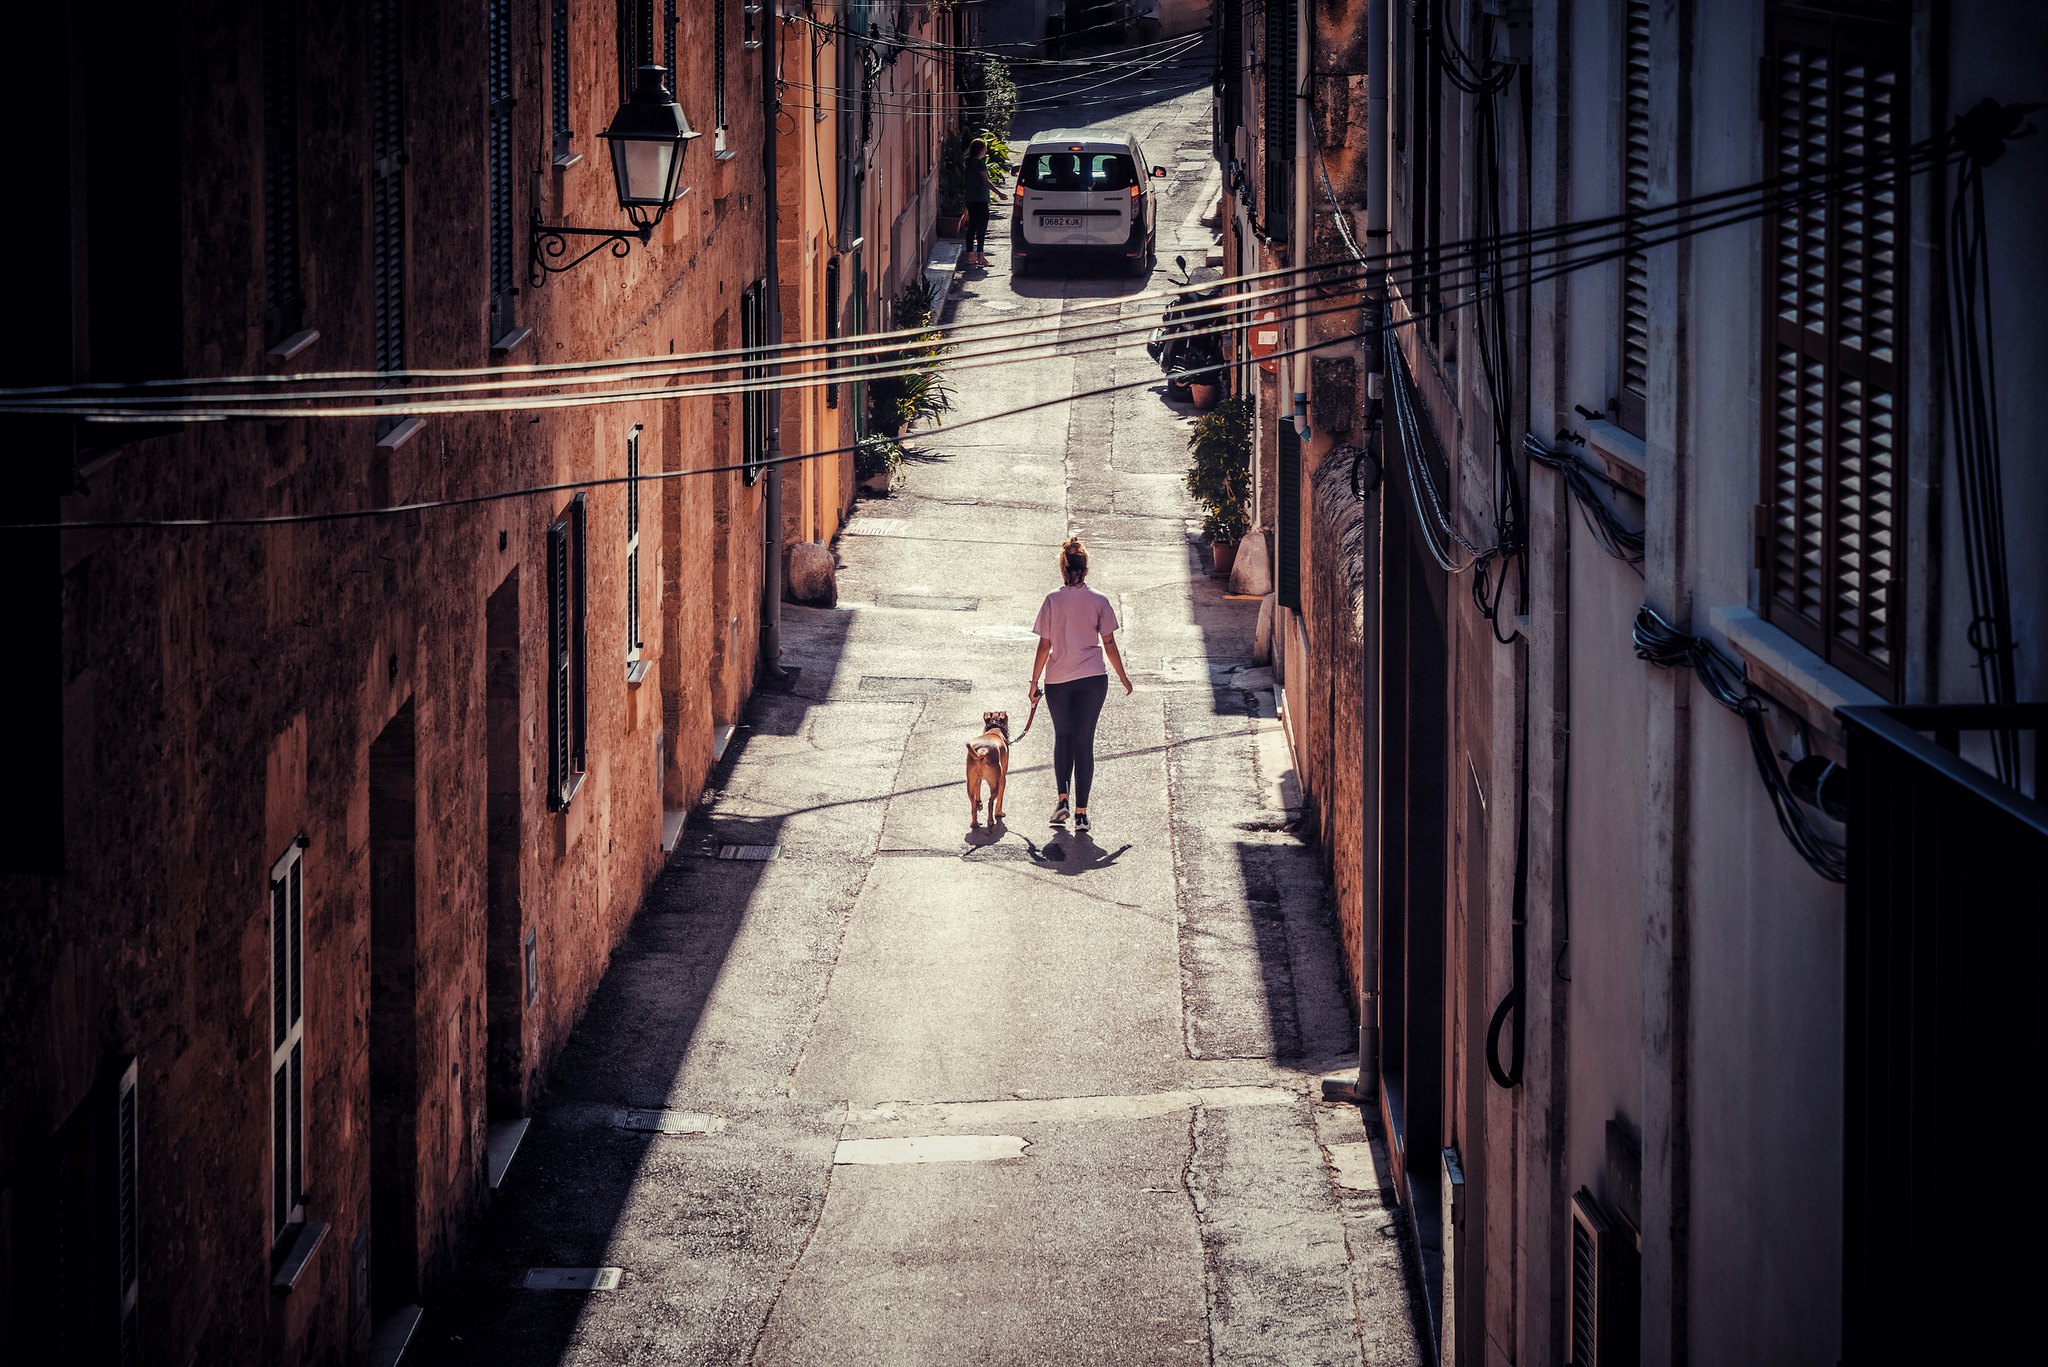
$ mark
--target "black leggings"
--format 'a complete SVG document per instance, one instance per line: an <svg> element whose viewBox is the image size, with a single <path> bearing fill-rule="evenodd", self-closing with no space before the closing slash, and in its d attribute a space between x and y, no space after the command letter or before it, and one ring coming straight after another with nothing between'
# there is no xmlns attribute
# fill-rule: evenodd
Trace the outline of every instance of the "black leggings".
<svg viewBox="0 0 2048 1367"><path fill-rule="evenodd" d="M1059 793L1072 793L1075 808L1087 808L1094 770L1093 746L1097 723L1107 694L1108 675L1100 674L1045 686L1045 701L1055 729L1054 766Z"/></svg>
<svg viewBox="0 0 2048 1367"><path fill-rule="evenodd" d="M990 218L990 207L985 203L979 205L969 204L964 251L971 253L983 253L986 248L986 235Z"/></svg>

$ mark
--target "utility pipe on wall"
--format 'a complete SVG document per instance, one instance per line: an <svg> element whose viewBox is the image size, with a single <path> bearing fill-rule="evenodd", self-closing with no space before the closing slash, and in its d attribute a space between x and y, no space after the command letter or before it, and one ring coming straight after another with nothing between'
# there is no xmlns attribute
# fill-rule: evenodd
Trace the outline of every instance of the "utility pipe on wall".
<svg viewBox="0 0 2048 1367"><path fill-rule="evenodd" d="M1384 793L1381 783L1383 626L1381 554L1385 500L1375 495L1362 513L1366 533L1361 550L1365 577L1361 696L1362 729L1361 876L1357 1099L1364 1104L1377 1096L1380 1064L1378 1053L1380 1034L1379 949L1381 909L1378 838ZM1389 69L1389 0L1366 0L1368 150L1365 251L1370 258L1387 250L1391 143L1386 85ZM1388 305L1384 271L1374 271L1367 276L1368 317L1384 322ZM1375 336L1367 344L1368 395L1382 394L1385 382L1383 349ZM1369 444L1377 434L1369 427L1361 436ZM1381 402L1374 397L1368 411L1377 415Z"/></svg>
<svg viewBox="0 0 2048 1367"><path fill-rule="evenodd" d="M776 64L782 38L778 3L767 6L761 53L764 242L765 341L771 357L782 340L778 258L778 192ZM763 595L758 671L766 679L780 678L783 514L780 421L781 399L777 389L766 406L766 468ZM769 383L779 380L779 364L770 363Z"/></svg>

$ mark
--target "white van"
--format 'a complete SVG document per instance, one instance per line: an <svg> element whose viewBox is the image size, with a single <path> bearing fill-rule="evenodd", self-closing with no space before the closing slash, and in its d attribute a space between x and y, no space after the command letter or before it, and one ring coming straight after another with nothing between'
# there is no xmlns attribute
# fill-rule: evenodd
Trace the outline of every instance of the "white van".
<svg viewBox="0 0 2048 1367"><path fill-rule="evenodd" d="M1064 256L1119 260L1133 276L1148 275L1156 252L1157 197L1152 184L1166 175L1165 167L1150 167L1135 136L1115 131L1092 133L1057 130L1033 136L1018 161L1011 222L1012 274L1023 275L1033 266Z"/></svg>

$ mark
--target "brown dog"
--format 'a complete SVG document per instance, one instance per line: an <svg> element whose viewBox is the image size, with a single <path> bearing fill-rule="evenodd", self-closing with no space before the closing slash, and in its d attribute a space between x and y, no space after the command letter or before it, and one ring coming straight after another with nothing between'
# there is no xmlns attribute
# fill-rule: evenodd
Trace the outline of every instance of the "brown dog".
<svg viewBox="0 0 2048 1367"><path fill-rule="evenodd" d="M1006 711L983 712L985 731L980 737L967 743L966 781L970 810L970 830L979 829L983 784L987 786L990 796L990 826L1004 818L1003 801L1009 755L1008 716Z"/></svg>

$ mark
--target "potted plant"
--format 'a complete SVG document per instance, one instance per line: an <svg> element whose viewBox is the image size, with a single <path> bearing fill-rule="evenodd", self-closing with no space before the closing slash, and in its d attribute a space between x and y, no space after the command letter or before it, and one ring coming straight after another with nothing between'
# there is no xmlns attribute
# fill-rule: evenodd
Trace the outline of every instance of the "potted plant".
<svg viewBox="0 0 2048 1367"><path fill-rule="evenodd" d="M952 392L940 377L937 365L948 349L934 323L940 299L932 283L920 277L909 282L891 304L892 324L897 331L911 333L903 345L877 354L874 359L896 368L896 373L878 376L868 383L870 429L891 438L899 437L905 428L920 421L937 421L952 408Z"/></svg>
<svg viewBox="0 0 2048 1367"><path fill-rule="evenodd" d="M877 433L863 438L857 443L855 451L855 473L862 486L872 493L887 493L904 460L901 445L891 437Z"/></svg>
<svg viewBox="0 0 2048 1367"><path fill-rule="evenodd" d="M1210 542L1213 568L1217 574L1227 574L1234 560L1238 543L1249 530L1250 463L1252 440L1253 401L1244 395L1221 400L1194 423L1188 443L1191 455L1184 486L1204 511L1203 534Z"/></svg>

